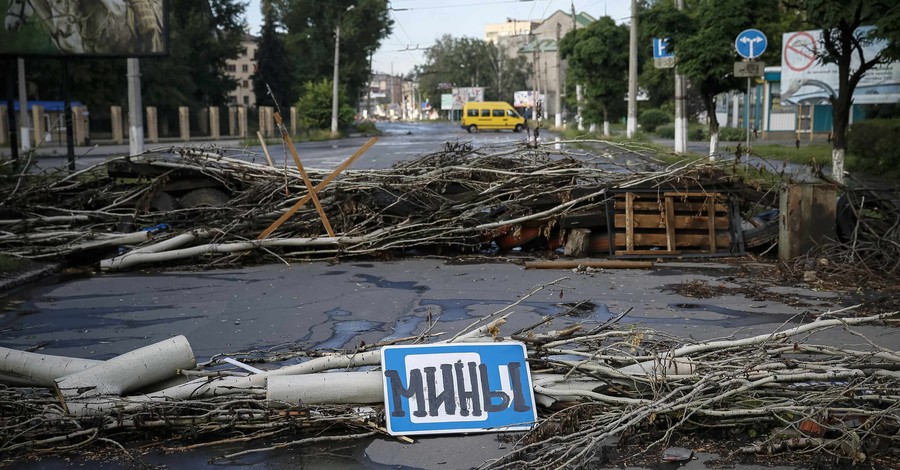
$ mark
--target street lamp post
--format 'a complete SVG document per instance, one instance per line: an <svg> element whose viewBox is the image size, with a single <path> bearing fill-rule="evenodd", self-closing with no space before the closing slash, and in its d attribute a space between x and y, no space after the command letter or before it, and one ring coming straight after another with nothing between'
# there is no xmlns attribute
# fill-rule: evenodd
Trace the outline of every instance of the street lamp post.
<svg viewBox="0 0 900 470"><path fill-rule="evenodd" d="M331 133L333 137L338 133L338 109L339 105L338 100L339 61L340 31L341 15L339 16L335 30L335 45L334 56L333 79L332 117L331 118ZM345 10L345 12L352 10L356 6L352 5Z"/></svg>

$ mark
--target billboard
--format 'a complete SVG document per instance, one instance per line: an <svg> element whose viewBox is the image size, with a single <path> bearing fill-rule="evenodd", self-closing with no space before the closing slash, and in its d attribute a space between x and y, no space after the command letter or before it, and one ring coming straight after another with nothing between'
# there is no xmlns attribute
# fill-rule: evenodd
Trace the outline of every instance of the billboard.
<svg viewBox="0 0 900 470"><path fill-rule="evenodd" d="M0 10L4 15L4 26L0 32L0 56L98 56L131 57L159 56L168 54L168 0L0 0Z"/></svg>
<svg viewBox="0 0 900 470"><path fill-rule="evenodd" d="M462 110L465 103L468 102L484 102L484 87L461 87L452 89L452 104L450 109L457 110Z"/></svg>
<svg viewBox="0 0 900 470"><path fill-rule="evenodd" d="M543 94L537 95L535 91L528 90L526 91L518 91L514 92L514 101L513 106L517 108L530 108L535 106L535 96L538 96L538 100L542 102L546 103L546 96Z"/></svg>
<svg viewBox="0 0 900 470"><path fill-rule="evenodd" d="M817 55L823 50L822 30L787 32L783 36L783 45L781 71L781 99L784 104L815 103L826 101L830 95L838 96L839 84L838 69L836 64L822 64ZM867 72L856 87L853 97L854 102L858 104L887 103L900 102L900 63L890 63L876 66ZM870 59L887 46L887 41L877 39L863 48L866 59ZM858 56L854 54L850 69L857 69L860 63ZM859 35L866 35L873 27L864 27L855 31Z"/></svg>

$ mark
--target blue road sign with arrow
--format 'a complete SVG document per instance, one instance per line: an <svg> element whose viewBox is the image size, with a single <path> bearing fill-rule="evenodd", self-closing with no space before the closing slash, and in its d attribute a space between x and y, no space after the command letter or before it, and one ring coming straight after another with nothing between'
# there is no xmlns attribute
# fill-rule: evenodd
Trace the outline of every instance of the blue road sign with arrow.
<svg viewBox="0 0 900 470"><path fill-rule="evenodd" d="M740 33L735 40L735 47L738 54L747 59L756 59L764 52L767 46L767 38L762 32L756 29L747 29Z"/></svg>
<svg viewBox="0 0 900 470"><path fill-rule="evenodd" d="M668 44L669 38L653 38L653 44L654 58L657 59L670 57L674 57L674 53L668 49Z"/></svg>

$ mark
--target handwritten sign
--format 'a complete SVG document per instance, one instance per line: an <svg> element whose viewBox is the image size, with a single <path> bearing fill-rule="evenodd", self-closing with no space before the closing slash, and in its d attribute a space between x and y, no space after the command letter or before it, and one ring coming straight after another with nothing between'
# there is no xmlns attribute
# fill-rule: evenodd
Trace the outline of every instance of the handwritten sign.
<svg viewBox="0 0 900 470"><path fill-rule="evenodd" d="M529 369L524 344L507 342L503 343L477 343L389 346L382 349L382 362L387 430L393 435L432 434L505 431L530 429L537 419Z"/></svg>

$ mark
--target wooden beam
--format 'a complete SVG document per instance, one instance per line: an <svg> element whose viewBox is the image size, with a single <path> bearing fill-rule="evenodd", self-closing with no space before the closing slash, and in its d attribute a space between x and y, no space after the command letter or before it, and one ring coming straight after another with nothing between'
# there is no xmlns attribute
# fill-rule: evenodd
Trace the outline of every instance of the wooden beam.
<svg viewBox="0 0 900 470"><path fill-rule="evenodd" d="M265 155L267 161L270 167L274 168L275 166L271 158L266 145L265 140L261 132L257 130L257 136Z"/></svg>
<svg viewBox="0 0 900 470"><path fill-rule="evenodd" d="M312 198L312 192L318 192L322 190L341 173L378 141L378 137L373 137L340 165L329 175L325 178L308 194L299 200L278 219L274 222L258 236L258 240L265 239L286 221Z"/></svg>
<svg viewBox="0 0 900 470"><path fill-rule="evenodd" d="M318 213L327 232L330 237L335 237L334 232L321 204L317 196L314 188L303 166L292 140L283 124L282 118L278 112L274 112L274 117L284 140L287 144L295 163L308 190L314 205Z"/></svg>
<svg viewBox="0 0 900 470"><path fill-rule="evenodd" d="M625 219L626 231L626 251L632 251L634 248L634 219L633 221L634 193L626 193Z"/></svg>
<svg viewBox="0 0 900 470"><path fill-rule="evenodd" d="M711 197L707 199L707 210L709 233L709 253L714 255L717 251L716 233L715 220L715 209L714 198Z"/></svg>
<svg viewBox="0 0 900 470"><path fill-rule="evenodd" d="M676 249L675 240L675 216L674 201L672 196L665 196L665 218L667 247L668 251L673 251Z"/></svg>

